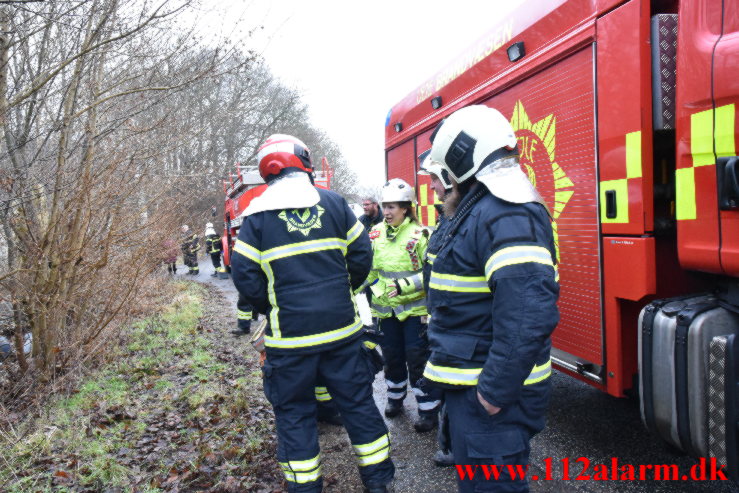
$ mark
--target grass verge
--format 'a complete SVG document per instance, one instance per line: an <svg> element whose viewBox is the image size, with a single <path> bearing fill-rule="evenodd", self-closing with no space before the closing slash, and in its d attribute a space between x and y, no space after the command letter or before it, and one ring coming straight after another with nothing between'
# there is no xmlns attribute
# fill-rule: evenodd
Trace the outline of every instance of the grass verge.
<svg viewBox="0 0 739 493"><path fill-rule="evenodd" d="M157 315L140 321L131 326L118 348L111 350L110 363L88 376L73 395L51 399L44 416L24 422L16 428L0 430L0 490L12 492L45 491L118 491L135 492L224 490L224 484L235 490L249 490L271 476L271 412L264 406L257 369L237 367L214 346L214 332L202 326L204 289L195 283L173 282L172 302Z"/></svg>

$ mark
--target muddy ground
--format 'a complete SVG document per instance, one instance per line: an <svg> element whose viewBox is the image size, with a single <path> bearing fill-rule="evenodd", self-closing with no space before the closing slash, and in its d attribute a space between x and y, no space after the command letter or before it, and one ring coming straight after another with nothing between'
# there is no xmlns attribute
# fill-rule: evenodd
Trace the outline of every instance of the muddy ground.
<svg viewBox="0 0 739 493"><path fill-rule="evenodd" d="M641 465L666 464L676 466L682 475L696 465L696 461L662 442L646 431L640 419L638 400L613 398L594 388L555 370L552 376L553 391L545 430L533 439L529 475L539 479L530 481L530 490L537 493L604 492L665 493L739 493L739 487L730 481L655 480L649 475L647 480L621 481L594 480L594 469L598 464L610 465L615 457L619 464ZM435 433L417 434L411 425L415 417L415 400L410 396L405 399L405 412L399 417L386 421L391 432L392 456L397 469L394 487L397 493L452 493L456 491L456 474L454 468L439 468L433 465L432 458L436 448ZM348 439L343 429L321 425L321 444L326 490L330 492L348 492L361 491ZM211 267L207 261L202 263L199 280L213 285L235 304L236 292L230 279L217 281L208 275ZM386 390L381 372L374 383L374 398L381 412L384 408ZM592 479L575 480L586 460L589 466L586 472ZM570 480L564 480L566 472L563 465L567 460L570 464ZM547 479L546 461L552 465Z"/></svg>
<svg viewBox="0 0 739 493"><path fill-rule="evenodd" d="M398 417L391 419L385 418L391 437L392 457L396 467L396 478L393 486L396 492L433 493L456 492L456 481L452 469L435 467L432 460L436 447L436 432L420 434L414 431L413 423L417 416L413 396L406 397L404 412ZM363 491L349 437L343 427L319 423L319 438L321 449L322 468L324 479L324 491L328 493L350 493ZM214 314L212 320L215 326L218 317L229 330L236 326L235 315L236 291L230 279L218 279L211 277L212 267L208 262L200 262L201 273L195 280L212 286L211 294L215 296L221 293L226 303L230 305L230 309L225 311L233 314L231 319ZM377 375L374 385L374 398L381 413L384 409L386 389L382 372ZM246 348L246 359L256 359L256 353L249 347L245 337L235 337L226 332L225 341L233 341L234 348ZM366 303L362 304L363 299L358 299L361 311L366 310ZM368 313L362 313L364 319Z"/></svg>

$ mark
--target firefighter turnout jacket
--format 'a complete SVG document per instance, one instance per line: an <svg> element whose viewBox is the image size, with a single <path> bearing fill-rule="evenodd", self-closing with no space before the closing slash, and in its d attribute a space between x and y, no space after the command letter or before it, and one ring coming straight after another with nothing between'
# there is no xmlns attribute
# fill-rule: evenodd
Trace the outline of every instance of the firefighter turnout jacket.
<svg viewBox="0 0 739 493"><path fill-rule="evenodd" d="M205 239L206 251L209 255L220 253L222 249L221 238L218 234L207 235Z"/></svg>
<svg viewBox="0 0 739 493"><path fill-rule="evenodd" d="M352 294L365 280L372 262L372 253L369 239L363 227L342 197L331 191L317 189L320 199L316 205L302 209L261 211L250 215L245 218L234 247L232 270L233 280L238 290L256 312L266 314L268 325L265 342L268 359L270 352L311 353L329 350L361 336L363 325L357 313ZM268 236L262 236L262 231L270 231Z"/></svg>
<svg viewBox="0 0 739 493"><path fill-rule="evenodd" d="M437 204L436 207L438 214L438 218L437 227L431 235L429 239L426 255L426 260L423 269L423 287L428 293L431 272L433 265L448 229L450 222L443 213L442 206Z"/></svg>
<svg viewBox="0 0 739 493"><path fill-rule="evenodd" d="M190 234L186 234L183 238L183 242L181 244L181 249L184 255L197 255L197 253L200 249L200 244L198 235L195 233Z"/></svg>
<svg viewBox="0 0 739 493"><path fill-rule="evenodd" d="M429 326L431 356L424 372L424 377L438 386L450 389L462 389L476 386L479 393L491 404L502 408L518 401L522 388L545 380L551 375L550 336L557 324L559 316L556 304L559 291L556 263L556 253L551 223L546 209L539 203L512 204L495 197L483 186L479 185L464 196L454 216L449 219L443 234L435 235L440 243L430 273L428 303L432 315Z"/></svg>
<svg viewBox="0 0 739 493"><path fill-rule="evenodd" d="M422 272L398 280L398 285L401 294L409 294L420 290L429 291L429 281L433 264L443 239L446 234L446 230L450 222L443 214L442 206L437 204L438 220L436 228L430 233Z"/></svg>
<svg viewBox="0 0 739 493"><path fill-rule="evenodd" d="M399 226L393 227L384 221L374 226L370 232L374 256L373 266L367 280L373 294L371 307L372 315L382 319L396 316L401 322L412 316L422 316L427 315L425 293L420 282L428 241L428 231L406 217ZM417 279L413 289L408 288L400 290L398 296L388 297L389 293L396 288L396 280L405 279Z"/></svg>

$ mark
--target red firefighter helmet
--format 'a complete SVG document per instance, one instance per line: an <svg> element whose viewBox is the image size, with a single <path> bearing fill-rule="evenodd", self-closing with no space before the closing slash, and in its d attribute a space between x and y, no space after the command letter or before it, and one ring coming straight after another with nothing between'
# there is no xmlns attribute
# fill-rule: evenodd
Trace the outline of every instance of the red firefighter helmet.
<svg viewBox="0 0 739 493"><path fill-rule="evenodd" d="M283 169L290 168L296 168L311 174L313 170L310 156L310 152L306 145L300 140L293 136L281 134L272 134L259 148L257 157L259 165L259 170L261 177L267 181L268 177L273 177L279 174Z"/></svg>

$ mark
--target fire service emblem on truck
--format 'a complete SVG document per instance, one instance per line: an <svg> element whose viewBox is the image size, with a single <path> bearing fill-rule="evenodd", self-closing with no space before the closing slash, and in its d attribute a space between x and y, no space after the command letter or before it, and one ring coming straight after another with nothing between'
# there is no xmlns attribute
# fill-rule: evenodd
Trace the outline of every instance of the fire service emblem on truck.
<svg viewBox="0 0 739 493"><path fill-rule="evenodd" d="M527 173L529 179L546 200L551 209L553 230L558 260L560 255L558 236L557 220L574 193L574 184L559 165L556 160L556 116L551 114L533 123L520 100L515 105L511 119L511 125L516 133L518 142L521 168Z"/></svg>

